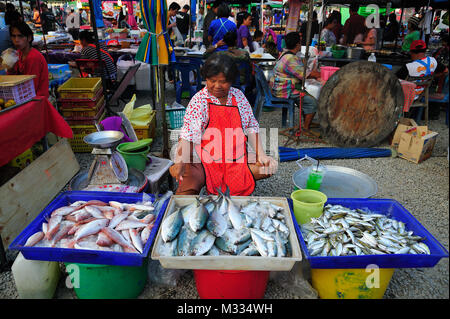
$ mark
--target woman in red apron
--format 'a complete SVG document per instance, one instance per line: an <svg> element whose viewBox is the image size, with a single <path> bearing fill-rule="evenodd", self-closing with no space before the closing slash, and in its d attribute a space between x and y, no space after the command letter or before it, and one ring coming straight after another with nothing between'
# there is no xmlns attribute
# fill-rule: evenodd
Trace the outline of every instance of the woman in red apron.
<svg viewBox="0 0 450 319"><path fill-rule="evenodd" d="M198 194L204 185L210 194L217 194L217 187L225 192L227 185L230 189L230 194L236 196L249 196L255 188L255 180L266 178L274 174L277 168L277 161L266 155L258 135L259 126L254 116L250 105L242 92L230 86L239 72L232 58L226 54L218 53L210 57L206 62L202 70L203 76L206 80L206 86L193 97L188 106L186 113L175 160L175 164L170 169L171 175L176 178L179 184L176 194L191 195ZM256 156L250 159L247 150L247 142L255 152Z"/></svg>

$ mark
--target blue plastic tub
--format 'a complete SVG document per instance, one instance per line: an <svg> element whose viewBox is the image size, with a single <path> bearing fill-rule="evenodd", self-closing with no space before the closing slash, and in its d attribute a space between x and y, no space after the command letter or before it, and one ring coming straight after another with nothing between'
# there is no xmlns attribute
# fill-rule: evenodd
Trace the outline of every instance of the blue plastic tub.
<svg viewBox="0 0 450 319"><path fill-rule="evenodd" d="M391 218L404 222L407 230L412 230L414 234L425 238L424 243L428 245L431 255L407 254L365 255L361 256L344 256L332 257L310 256L301 232L300 227L296 221L293 211L292 200L288 199L294 224L302 249L303 253L313 269L339 269L366 268L367 265L374 264L381 268L414 268L433 267L439 262L441 258L449 258L448 251L420 224L418 220L407 211L401 204L394 200L388 199L355 199L336 198L328 200L326 204L339 205L353 209L360 208L367 208L371 211L386 215Z"/></svg>
<svg viewBox="0 0 450 319"><path fill-rule="evenodd" d="M143 261L147 256L154 239L156 235L170 198L166 200L158 215L148 241L147 241L142 254L119 252L115 252L61 248L41 247L23 247L27 239L33 234L40 231L46 216L49 216L54 210L58 208L80 200L86 201L95 199L107 202L112 200L127 203L135 203L142 200L142 194L130 193L102 192L76 191L67 191L58 196L18 235L10 245L8 249L15 250L19 250L26 259L75 263L128 266L141 266ZM153 203L155 197L151 194L149 194Z"/></svg>

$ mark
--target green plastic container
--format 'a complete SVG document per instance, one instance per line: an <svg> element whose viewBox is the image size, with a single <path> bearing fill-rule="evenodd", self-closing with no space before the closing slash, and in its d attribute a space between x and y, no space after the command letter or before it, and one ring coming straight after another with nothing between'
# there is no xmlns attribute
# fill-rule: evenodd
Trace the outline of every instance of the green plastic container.
<svg viewBox="0 0 450 319"><path fill-rule="evenodd" d="M299 225L300 224L304 224L309 222L312 217L316 218L321 216L323 209L324 205L328 198L324 193L314 190L306 189L303 189L295 191L291 194L291 198L293 201L294 214Z"/></svg>
<svg viewBox="0 0 450 319"><path fill-rule="evenodd" d="M347 51L345 50L336 50L332 49L332 54L333 58L338 58L336 59L343 58Z"/></svg>
<svg viewBox="0 0 450 319"><path fill-rule="evenodd" d="M69 275L76 294L79 299L136 299L144 289L147 281L147 260L145 259L140 267L117 266L92 264L64 263L71 271ZM79 269L79 282L76 282L76 273Z"/></svg>
<svg viewBox="0 0 450 319"><path fill-rule="evenodd" d="M147 154L149 153L150 147L148 146L142 149L142 151L140 151L126 152L121 149L130 143L122 143L117 146L116 150L122 155L126 163L128 168L132 167L141 171L144 171L146 167L146 164L148 160Z"/></svg>

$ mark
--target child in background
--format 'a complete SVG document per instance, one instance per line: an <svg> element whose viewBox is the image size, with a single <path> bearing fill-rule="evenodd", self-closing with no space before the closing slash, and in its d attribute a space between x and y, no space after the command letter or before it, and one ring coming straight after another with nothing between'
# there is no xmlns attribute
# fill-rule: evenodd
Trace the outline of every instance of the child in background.
<svg viewBox="0 0 450 319"><path fill-rule="evenodd" d="M259 30L257 30L254 32L253 39L254 41L252 42L254 51L255 51L262 47L261 44L261 42L263 38L263 32Z"/></svg>

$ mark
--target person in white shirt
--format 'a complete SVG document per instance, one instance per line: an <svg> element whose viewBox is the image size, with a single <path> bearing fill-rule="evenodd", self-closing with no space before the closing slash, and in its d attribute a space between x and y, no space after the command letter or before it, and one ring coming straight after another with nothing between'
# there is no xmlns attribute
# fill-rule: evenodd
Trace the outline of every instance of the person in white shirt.
<svg viewBox="0 0 450 319"><path fill-rule="evenodd" d="M72 10L71 8L71 13L67 16L66 21L66 25L68 29L69 34L71 34L73 38L73 40L78 40L80 25L80 17L79 13L75 13L73 8Z"/></svg>

